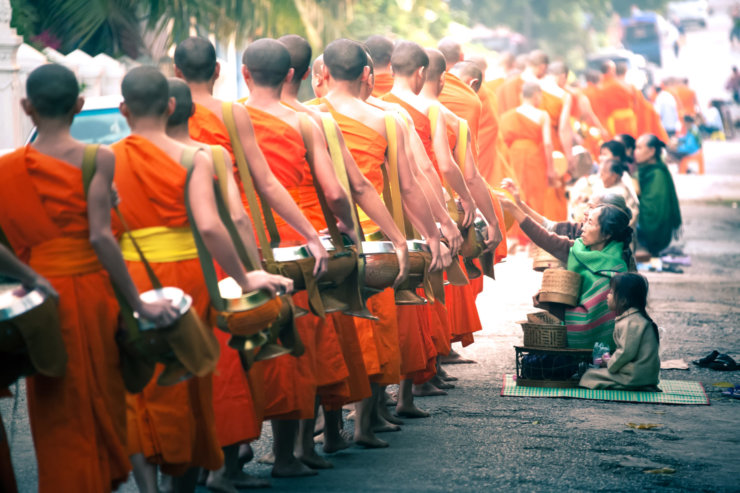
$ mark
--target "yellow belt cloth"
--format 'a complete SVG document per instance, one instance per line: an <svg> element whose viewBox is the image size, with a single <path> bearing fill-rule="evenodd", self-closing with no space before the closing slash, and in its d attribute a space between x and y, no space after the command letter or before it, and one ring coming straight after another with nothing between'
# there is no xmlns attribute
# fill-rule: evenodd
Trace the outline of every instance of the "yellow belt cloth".
<svg viewBox="0 0 740 493"><path fill-rule="evenodd" d="M59 237L32 247L29 262L30 267L42 275L48 277L57 277L88 274L103 269L87 237Z"/></svg>
<svg viewBox="0 0 740 493"><path fill-rule="evenodd" d="M159 263L174 262L198 258L198 253L190 227L171 228L162 226L137 229L131 232L146 258L150 262ZM121 237L120 247L125 261L137 261L141 260L127 232Z"/></svg>
<svg viewBox="0 0 740 493"><path fill-rule="evenodd" d="M607 119L607 129L613 137L616 133L616 122L619 121L629 120L629 126L631 130L630 135L636 135L636 116L634 112L631 108L621 108L613 111Z"/></svg>

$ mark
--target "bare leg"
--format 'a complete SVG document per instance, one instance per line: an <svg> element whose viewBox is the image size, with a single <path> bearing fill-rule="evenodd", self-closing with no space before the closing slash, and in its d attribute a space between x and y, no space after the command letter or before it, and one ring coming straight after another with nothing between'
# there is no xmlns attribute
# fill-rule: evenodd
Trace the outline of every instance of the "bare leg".
<svg viewBox="0 0 740 493"><path fill-rule="evenodd" d="M455 351L451 349L449 354L446 356L441 356L439 361L443 364L469 364L476 363L475 361L463 358L460 354Z"/></svg>
<svg viewBox="0 0 740 493"><path fill-rule="evenodd" d="M384 386L381 393L380 392L379 404L377 408L377 411L381 418L387 422L396 425L402 425L403 421L400 419L391 415L390 411L388 410L388 406L391 405L395 406L397 404L397 400L394 400L389 403L389 399L390 397Z"/></svg>
<svg viewBox="0 0 740 493"><path fill-rule="evenodd" d="M326 453L333 453L348 448L351 444L351 442L346 440L342 432L342 410L333 410L331 411L324 409L324 438L323 451Z"/></svg>
<svg viewBox="0 0 740 493"><path fill-rule="evenodd" d="M451 375L447 372L441 364L440 361L442 356L438 356L437 361L437 375L443 380L447 382L453 381L457 381L459 379L458 378Z"/></svg>
<svg viewBox="0 0 740 493"><path fill-rule="evenodd" d="M173 493L194 493L197 483L198 475L201 468L192 467L187 470L185 474L181 476L172 476Z"/></svg>
<svg viewBox="0 0 740 493"><path fill-rule="evenodd" d="M431 381L428 381L423 384L419 385L412 385L412 392L414 396L422 397L431 396L442 396L447 395L447 392L436 387Z"/></svg>
<svg viewBox="0 0 740 493"><path fill-rule="evenodd" d="M239 468L242 469L244 465L251 461L254 457L254 453L250 443L244 443L239 445L238 454Z"/></svg>
<svg viewBox="0 0 740 493"><path fill-rule="evenodd" d="M414 403L414 396L412 391L413 381L412 379L406 379L400 382L399 388L398 403L396 407L396 414L401 417L408 418L421 418L430 417L429 413L418 408Z"/></svg>
<svg viewBox="0 0 740 493"><path fill-rule="evenodd" d="M394 432L401 431L401 427L396 423L385 419L384 414L388 414L384 401L385 395L385 387L380 387L378 394L378 397L371 416L371 424L374 433ZM394 417L394 421L401 421L396 419Z"/></svg>
<svg viewBox="0 0 740 493"><path fill-rule="evenodd" d="M372 428L372 416L378 401L380 390L379 384L371 383L372 393L371 397L365 399L355 404L356 417L355 422L355 433L354 440L356 444L368 448L380 448L387 447L388 443L376 437Z"/></svg>
<svg viewBox="0 0 740 493"><path fill-rule="evenodd" d="M269 481L262 479L253 477L243 472L239 457L239 445L235 444L223 448L224 456L224 465L219 471L210 471L206 483L207 488L211 491L222 493L237 493L238 489L247 488L265 488L270 486Z"/></svg>
<svg viewBox="0 0 740 493"><path fill-rule="evenodd" d="M158 493L157 480L157 470L156 465L147 462L143 454L138 453L129 457L133 467L133 474L139 492L144 493Z"/></svg>
<svg viewBox="0 0 740 493"><path fill-rule="evenodd" d="M272 471L272 477L297 477L315 475L318 473L304 464L294 456L294 446L298 431L299 424L297 420L272 420L274 465Z"/></svg>
<svg viewBox="0 0 740 493"><path fill-rule="evenodd" d="M316 453L314 439L315 419L306 419L300 421L295 446L295 457L312 469L328 469L333 467L333 464ZM315 416L316 414L320 399L316 396L315 405Z"/></svg>

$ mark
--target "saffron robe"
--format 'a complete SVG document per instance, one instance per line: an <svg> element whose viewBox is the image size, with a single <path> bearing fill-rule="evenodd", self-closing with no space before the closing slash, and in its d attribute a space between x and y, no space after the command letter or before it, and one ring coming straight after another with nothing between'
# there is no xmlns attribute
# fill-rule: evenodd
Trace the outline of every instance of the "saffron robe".
<svg viewBox="0 0 740 493"><path fill-rule="evenodd" d="M0 224L15 252L33 268L48 280L60 296L58 307L62 335L68 355L66 373L61 379L35 375L26 379L30 423L38 465L38 492L60 492L60 485L78 492L110 491L126 480L131 467L126 448L126 422L125 389L119 366L119 354L115 339L118 309L109 280L89 242L89 229L81 169L68 163L41 153L28 145L0 158Z"/></svg>
<svg viewBox="0 0 740 493"><path fill-rule="evenodd" d="M545 156L542 133L542 125L535 122L515 110L511 110L502 116L500 126L502 138L508 148L510 161L520 179L521 192L528 205L541 214L544 212L545 194L547 188L547 164Z"/></svg>
<svg viewBox="0 0 740 493"><path fill-rule="evenodd" d="M628 134L636 137L637 129L637 122L634 105L634 98L631 90L615 78L605 76L598 90L598 106L593 107L594 111L602 124L612 136L620 134Z"/></svg>
<svg viewBox="0 0 740 493"><path fill-rule="evenodd" d="M394 76L390 73L386 72L374 75L374 85L372 93L372 96L379 98L386 94L390 92L393 86L394 82Z"/></svg>
<svg viewBox="0 0 740 493"><path fill-rule="evenodd" d="M192 467L202 467L212 470L220 468L223 461L222 451L217 439L213 406L212 376L193 378L175 385L165 387L157 385L156 378L162 367L158 365L154 378L141 393L127 396L128 445L130 454L142 453L149 462L161 465L164 472L177 475ZM187 170L143 137L132 135L113 145L116 161L115 181L121 199L120 210L132 230L161 226L173 228L189 227L184 198ZM194 309L203 320L207 320L210 301L198 257L177 261L152 263L152 268L164 286L177 286L192 297ZM151 283L142 262L131 260L126 264L139 291L151 290Z"/></svg>
<svg viewBox="0 0 740 493"><path fill-rule="evenodd" d="M508 78L500 85L497 91L498 112L500 116L507 112L516 108L521 104L521 95L524 81L520 75L516 75Z"/></svg>

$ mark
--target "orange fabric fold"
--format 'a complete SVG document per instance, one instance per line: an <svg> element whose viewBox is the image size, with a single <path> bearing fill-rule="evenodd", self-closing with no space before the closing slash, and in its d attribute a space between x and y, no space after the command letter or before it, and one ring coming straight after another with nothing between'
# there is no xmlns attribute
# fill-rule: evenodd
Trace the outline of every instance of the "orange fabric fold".
<svg viewBox="0 0 740 493"><path fill-rule="evenodd" d="M60 491L60 485L77 492L90 493L115 490L126 479L131 468L126 447L125 389L119 367L119 354L115 339L118 311L107 273L101 269L80 271L68 270L69 265L54 267L52 256L62 251L58 246L76 244L82 251L78 254L67 251L65 259L54 258L66 265L71 254L78 260L91 260L89 243L84 246L88 234L87 209L80 168L39 152L29 145L0 158L0 224L17 254L27 254L33 247L35 262L47 269L46 276L60 296L58 307L62 335L68 356L66 374L61 378L51 378L38 375L27 378L28 410L38 467L38 491L43 493Z"/></svg>
<svg viewBox="0 0 740 493"><path fill-rule="evenodd" d="M619 110L634 109L634 96L633 91L618 80L611 76L605 76L597 90L597 98L598 105L593 106L594 111L604 127L609 129L608 120ZM615 123L614 135L623 133L634 134L635 130L633 125L637 123L627 120L622 121L620 120Z"/></svg>
<svg viewBox="0 0 740 493"><path fill-rule="evenodd" d="M479 131L482 106L481 102L477 95L471 88L455 75L448 72L445 75L445 83L442 91L439 97L439 101L459 117L465 119L468 123L470 129L471 139L476 159L478 155L478 135Z"/></svg>
<svg viewBox="0 0 740 493"><path fill-rule="evenodd" d="M542 136L542 127L514 109L501 116L500 129L503 140L508 149L510 161L520 181L520 185L523 196L529 206L541 214L544 212L544 198L547 187L547 164L545 158Z"/></svg>
<svg viewBox="0 0 740 493"><path fill-rule="evenodd" d="M485 84L478 93L482 106L478 139L479 151L477 164L479 171L487 183L491 186L498 187L504 178L516 179L515 173L508 160L506 154L500 150L498 146L499 124L498 104L495 93Z"/></svg>
<svg viewBox="0 0 740 493"><path fill-rule="evenodd" d="M384 73L379 73L374 76L374 87L372 92L372 96L379 98L391 91L394 83L394 78L392 74L386 72Z"/></svg>
<svg viewBox="0 0 740 493"><path fill-rule="evenodd" d="M163 365L158 365L153 379L140 394L127 395L128 454L142 453L150 462L161 465L164 472L171 474L181 474L190 467L202 467L213 470L221 467L223 457L217 437L213 404L212 374L202 378L193 378L175 385L165 387L157 385L156 380L163 369ZM157 226L177 227L188 226L184 197L186 171L181 165L147 140L133 134L112 146L116 157L116 171L115 180L121 200L120 209L132 229ZM178 287L193 297L193 307L203 320L207 320L210 301L198 258L175 262L153 263L152 267L163 285ZM139 291L151 289L151 284L142 263L133 261L126 264Z"/></svg>
<svg viewBox="0 0 740 493"><path fill-rule="evenodd" d="M507 112L516 108L521 104L521 94L524 83L524 81L520 75L516 75L508 78L499 86L496 93L498 106L498 112L500 116Z"/></svg>
<svg viewBox="0 0 740 493"><path fill-rule="evenodd" d="M232 164L235 160L232 146L227 128L220 117L204 106L195 102L195 110L188 122L189 134L192 139L201 142L212 145L219 145L225 148L231 157Z"/></svg>
<svg viewBox="0 0 740 493"><path fill-rule="evenodd" d="M31 248L29 264L33 269L44 276L51 277L57 277L84 274L100 271L102 267L87 237L78 238L74 237L60 237L42 243Z"/></svg>
<svg viewBox="0 0 740 493"><path fill-rule="evenodd" d="M427 115L421 112L411 105L389 92L382 97L384 101L401 105L411 115L414 127L422 142L427 155L432 162L441 180L442 178L440 174L436 156L433 147L431 123Z"/></svg>

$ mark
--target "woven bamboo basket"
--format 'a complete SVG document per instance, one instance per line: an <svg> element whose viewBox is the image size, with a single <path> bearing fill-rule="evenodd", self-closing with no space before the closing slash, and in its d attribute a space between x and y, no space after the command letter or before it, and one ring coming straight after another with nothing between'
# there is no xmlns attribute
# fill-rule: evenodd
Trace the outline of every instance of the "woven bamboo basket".
<svg viewBox="0 0 740 493"><path fill-rule="evenodd" d="M542 282L542 287L539 294L539 301L544 302L551 302L564 304L573 307L577 305L580 293L582 279L580 275L574 272L562 269L548 269L544 271Z"/></svg>
<svg viewBox="0 0 740 493"><path fill-rule="evenodd" d="M527 321L532 324L540 324L561 325L562 321L557 317L547 312L543 311L536 312L527 314Z"/></svg>
<svg viewBox="0 0 740 493"><path fill-rule="evenodd" d="M548 269L565 269L565 264L543 249L537 246L534 257L533 264L533 268L535 271L542 272Z"/></svg>
<svg viewBox="0 0 740 493"><path fill-rule="evenodd" d="M565 348L567 345L567 333L566 326L557 324L530 323L526 321L520 322L524 334L523 343L524 347L545 348Z"/></svg>

